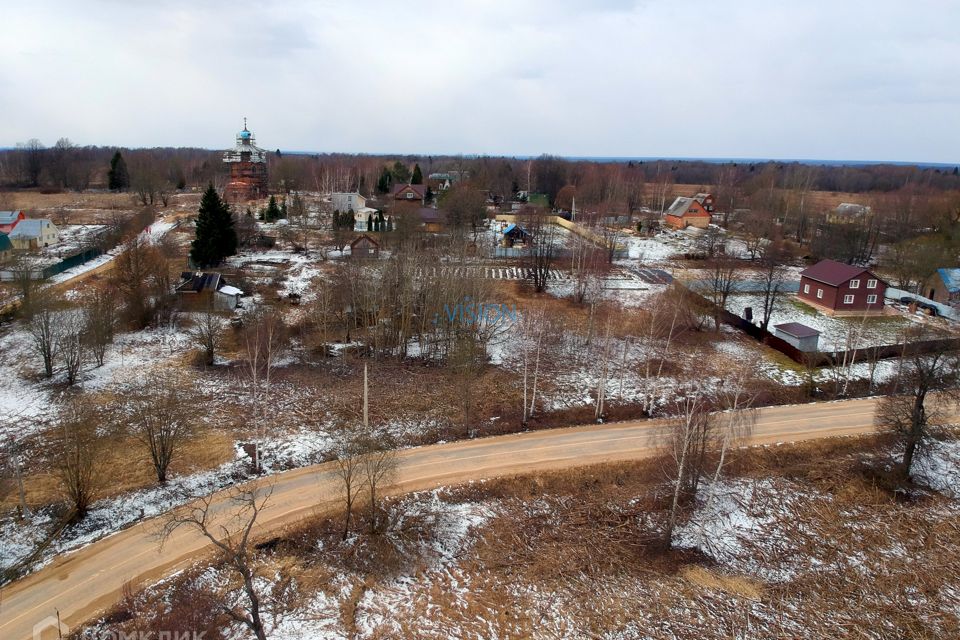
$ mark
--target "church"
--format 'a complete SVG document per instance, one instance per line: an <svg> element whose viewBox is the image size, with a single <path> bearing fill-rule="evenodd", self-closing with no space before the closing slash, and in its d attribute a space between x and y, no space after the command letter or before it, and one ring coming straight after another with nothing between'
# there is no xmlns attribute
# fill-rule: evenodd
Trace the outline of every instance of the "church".
<svg viewBox="0 0 960 640"><path fill-rule="evenodd" d="M235 147L224 152L223 161L230 166L230 178L225 190L225 197L228 202L234 203L258 199L268 196L267 152L255 145L255 138L252 132L248 130L245 117L243 131L237 133Z"/></svg>

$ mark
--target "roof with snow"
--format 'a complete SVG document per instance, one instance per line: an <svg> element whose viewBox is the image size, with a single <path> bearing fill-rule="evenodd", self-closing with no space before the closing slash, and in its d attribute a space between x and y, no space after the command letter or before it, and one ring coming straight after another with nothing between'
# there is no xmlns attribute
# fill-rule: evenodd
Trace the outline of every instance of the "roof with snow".
<svg viewBox="0 0 960 640"><path fill-rule="evenodd" d="M217 292L225 295L232 296L242 295L243 291L236 287L229 285L225 285L220 288Z"/></svg>
<svg viewBox="0 0 960 640"><path fill-rule="evenodd" d="M804 338L818 336L822 333L821 332L813 328L798 322L790 322L786 323L780 324L774 326L775 330L785 333L796 338Z"/></svg>
<svg viewBox="0 0 960 640"><path fill-rule="evenodd" d="M9 234L11 238L39 238L44 229L52 226L52 222L48 219L26 219L20 221Z"/></svg>
<svg viewBox="0 0 960 640"><path fill-rule="evenodd" d="M940 268L936 270L950 294L960 292L960 268Z"/></svg>
<svg viewBox="0 0 960 640"><path fill-rule="evenodd" d="M831 286L839 286L864 273L867 273L885 284L887 283L881 279L864 267L850 265L832 260L823 260L799 273L802 277L806 277Z"/></svg>

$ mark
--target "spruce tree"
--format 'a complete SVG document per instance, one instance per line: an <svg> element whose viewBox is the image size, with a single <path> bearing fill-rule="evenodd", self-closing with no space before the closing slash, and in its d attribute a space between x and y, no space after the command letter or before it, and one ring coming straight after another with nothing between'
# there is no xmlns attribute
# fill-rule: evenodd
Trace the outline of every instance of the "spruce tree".
<svg viewBox="0 0 960 640"><path fill-rule="evenodd" d="M125 191L129 186L129 176L125 161L118 149L115 153L110 162L110 169L108 173L108 189L115 191Z"/></svg>
<svg viewBox="0 0 960 640"><path fill-rule="evenodd" d="M281 211L277 204L275 197L271 195L264 216L264 220L267 222L273 222L277 220L281 217Z"/></svg>
<svg viewBox="0 0 960 640"><path fill-rule="evenodd" d="M419 164L415 164L411 180L411 184L419 185L423 183L423 178L421 170Z"/></svg>
<svg viewBox="0 0 960 640"><path fill-rule="evenodd" d="M226 257L236 253L238 242L233 220L229 207L220 197L212 183L210 183L201 200L196 223L196 236L191 245L190 256L191 262L198 267L204 268L220 264Z"/></svg>
<svg viewBox="0 0 960 640"><path fill-rule="evenodd" d="M376 188L379 193L384 194L388 193L390 191L392 183L392 173L384 166L378 179Z"/></svg>
<svg viewBox="0 0 960 640"><path fill-rule="evenodd" d="M280 218L285 219L288 217L288 212L287 207L286 198L283 198L280 207Z"/></svg>

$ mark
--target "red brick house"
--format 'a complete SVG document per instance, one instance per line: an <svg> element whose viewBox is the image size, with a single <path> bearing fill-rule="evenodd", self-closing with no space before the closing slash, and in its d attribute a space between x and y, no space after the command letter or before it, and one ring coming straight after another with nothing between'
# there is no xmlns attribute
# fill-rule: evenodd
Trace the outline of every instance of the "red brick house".
<svg viewBox="0 0 960 640"><path fill-rule="evenodd" d="M882 313L884 309L884 295L888 284L867 268L849 265L831 260L824 260L801 272L800 288L798 294L800 300L820 310L832 315L859 315L865 313Z"/></svg>
<svg viewBox="0 0 960 640"><path fill-rule="evenodd" d="M405 201L419 201L421 205L425 202L427 185L419 184L402 184L400 185L394 185L391 192L391 196L394 200Z"/></svg>
<svg viewBox="0 0 960 640"><path fill-rule="evenodd" d="M20 221L25 219L25 215L23 211L0 211L0 233L9 234L18 223Z"/></svg>
<svg viewBox="0 0 960 640"><path fill-rule="evenodd" d="M676 229L684 229L690 226L701 228L706 228L709 224L711 220L711 214L697 198L678 197L664 215L666 224Z"/></svg>

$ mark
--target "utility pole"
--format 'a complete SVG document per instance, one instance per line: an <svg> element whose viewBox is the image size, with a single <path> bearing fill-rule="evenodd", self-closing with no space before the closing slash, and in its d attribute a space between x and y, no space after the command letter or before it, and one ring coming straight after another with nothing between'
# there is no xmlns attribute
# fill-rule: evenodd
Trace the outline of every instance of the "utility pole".
<svg viewBox="0 0 960 640"><path fill-rule="evenodd" d="M365 431L369 430L368 411L368 366L365 362L364 369L363 403L363 422Z"/></svg>

